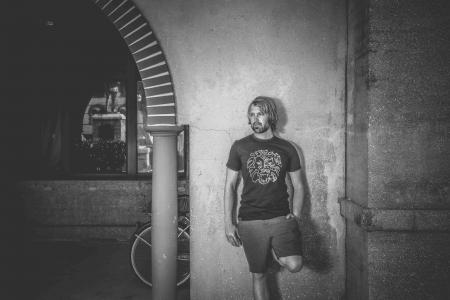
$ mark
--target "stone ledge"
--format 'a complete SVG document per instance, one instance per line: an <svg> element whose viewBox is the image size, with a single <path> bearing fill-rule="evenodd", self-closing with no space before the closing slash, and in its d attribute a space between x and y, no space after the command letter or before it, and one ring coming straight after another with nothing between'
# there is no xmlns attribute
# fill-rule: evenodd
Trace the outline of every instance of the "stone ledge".
<svg viewBox="0 0 450 300"><path fill-rule="evenodd" d="M361 206L350 199L346 198L339 198L341 215L350 221L367 231L405 231L416 232L421 231L444 232L450 232L450 210L413 210L366 208Z"/></svg>

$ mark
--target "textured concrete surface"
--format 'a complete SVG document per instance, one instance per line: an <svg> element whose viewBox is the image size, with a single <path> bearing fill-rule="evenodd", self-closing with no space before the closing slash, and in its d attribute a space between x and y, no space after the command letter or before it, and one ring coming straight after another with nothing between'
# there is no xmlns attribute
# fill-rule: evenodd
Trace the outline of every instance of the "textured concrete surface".
<svg viewBox="0 0 450 300"><path fill-rule="evenodd" d="M25 222L31 225L33 236L38 239L59 239L76 240L90 238L97 238L127 240L132 233L136 222L149 220L144 212L151 196L151 181L90 180L69 180L47 181L23 181L18 184L18 196L24 204Z"/></svg>
<svg viewBox="0 0 450 300"><path fill-rule="evenodd" d="M350 199L341 199L341 213L346 219L360 227L366 231L408 231L412 232L425 231L446 232L450 232L450 210L433 210L385 209L369 208L363 207L357 204Z"/></svg>
<svg viewBox="0 0 450 300"><path fill-rule="evenodd" d="M371 1L370 8L369 68L370 78L369 154L370 170L369 206L375 207L392 208L442 209L450 207L450 121L450 83L448 79L450 75L450 54L448 50L450 43L450 6L448 1L442 0L430 2L425 0L401 1Z"/></svg>
<svg viewBox="0 0 450 300"><path fill-rule="evenodd" d="M368 273L369 299L428 299L445 300L450 298L450 275L449 271L450 263L450 233L416 233L412 234L383 232L370 232L368 236L368 254L369 264Z"/></svg>
<svg viewBox="0 0 450 300"><path fill-rule="evenodd" d="M346 299L368 299L368 255L367 232L349 220L346 227Z"/></svg>
<svg viewBox="0 0 450 300"><path fill-rule="evenodd" d="M306 199L303 229L307 266L298 274L277 273L272 282L280 291L285 299L337 299L344 291L344 227L337 200L343 193L344 146L345 10L344 2L335 0L319 1L256 0L244 1L153 1L137 0L136 4L148 19L163 48L172 72L177 98L177 111L180 124L189 124L191 129L190 154L190 185L192 228L192 268L191 295L193 299L249 299L251 295L251 279L242 249L230 247L224 238L223 215L223 190L226 160L232 141L250 133L246 118L247 105L257 95L268 95L279 99L281 115L280 134L300 146L305 158L305 173L310 196Z"/></svg>
<svg viewBox="0 0 450 300"><path fill-rule="evenodd" d="M397 1L370 0L366 1L349 1L348 12L348 47L347 182L347 196L350 200L342 202L342 212L347 218L347 285L347 299L449 299L448 272L450 267L448 235L449 221L450 190L449 153L450 103L448 99L450 87L447 79L450 74L448 49L450 42L448 31L450 24L450 6L447 1Z"/></svg>
<svg viewBox="0 0 450 300"><path fill-rule="evenodd" d="M447 30L450 26L449 13L450 9L447 1L434 1L432 5L427 1L418 0L414 1L349 1L348 19L349 33L348 83L347 131L348 143L347 190L349 197L359 204L382 208L415 208L420 209L446 208L450 207L449 194L449 180L450 115L450 104L447 100L450 88L447 78L450 73L449 65L450 57L447 50L450 43L450 38Z"/></svg>
<svg viewBox="0 0 450 300"><path fill-rule="evenodd" d="M150 219L146 213L149 209L151 194L151 180L36 180L20 181L16 186L16 196L22 204L25 217L24 221L28 226L29 230L28 234L35 239L70 240L91 239L105 239L128 240L135 228L137 222L145 222ZM186 180L180 180L178 186L178 192L183 195L186 191Z"/></svg>
<svg viewBox="0 0 450 300"><path fill-rule="evenodd" d="M368 98L368 74L369 70L368 49L368 0L356 1L350 0L348 3L347 21L348 31L347 37L348 41L347 76L346 134L346 195L362 206L367 206L368 183L368 113L369 109Z"/></svg>

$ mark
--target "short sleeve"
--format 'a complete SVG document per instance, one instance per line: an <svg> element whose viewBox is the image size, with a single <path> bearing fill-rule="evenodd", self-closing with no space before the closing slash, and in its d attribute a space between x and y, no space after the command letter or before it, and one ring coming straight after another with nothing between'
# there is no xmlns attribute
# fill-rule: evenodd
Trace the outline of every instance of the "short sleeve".
<svg viewBox="0 0 450 300"><path fill-rule="evenodd" d="M301 169L301 165L299 156L294 146L290 145L289 158L288 172L293 172L298 170Z"/></svg>
<svg viewBox="0 0 450 300"><path fill-rule="evenodd" d="M238 151L238 147L236 142L234 142L230 150L228 161L227 160L226 166L230 169L234 170L235 171L239 171L241 168L241 163Z"/></svg>

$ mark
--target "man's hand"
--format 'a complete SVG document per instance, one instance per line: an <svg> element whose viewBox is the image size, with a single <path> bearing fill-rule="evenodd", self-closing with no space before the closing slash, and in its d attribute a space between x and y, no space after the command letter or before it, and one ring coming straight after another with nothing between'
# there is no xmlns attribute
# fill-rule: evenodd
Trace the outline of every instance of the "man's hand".
<svg viewBox="0 0 450 300"><path fill-rule="evenodd" d="M229 224L225 226L225 233L227 240L231 245L235 247L239 247L242 243L239 236L237 228L234 224Z"/></svg>
<svg viewBox="0 0 450 300"><path fill-rule="evenodd" d="M294 213L288 213L290 214L286 215L286 219L296 218L294 219L298 220L300 219L300 214L298 215L292 214Z"/></svg>

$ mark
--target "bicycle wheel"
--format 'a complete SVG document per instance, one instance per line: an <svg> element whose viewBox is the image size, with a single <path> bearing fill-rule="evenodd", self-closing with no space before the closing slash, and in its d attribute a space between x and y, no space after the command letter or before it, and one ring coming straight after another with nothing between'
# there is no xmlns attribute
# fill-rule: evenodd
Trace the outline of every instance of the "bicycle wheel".
<svg viewBox="0 0 450 300"><path fill-rule="evenodd" d="M152 286L151 244L151 224L147 223L138 229L133 236L130 254L131 265L136 276L144 283L149 286ZM190 254L189 249L190 237L187 231L179 227L178 226L177 242L178 246L177 257L177 286L180 286L188 280L190 276L190 271L189 267L190 263Z"/></svg>
<svg viewBox="0 0 450 300"><path fill-rule="evenodd" d="M190 236L188 232L187 233L187 228L183 229L178 226L177 247L177 286L180 286L186 282L190 277Z"/></svg>

